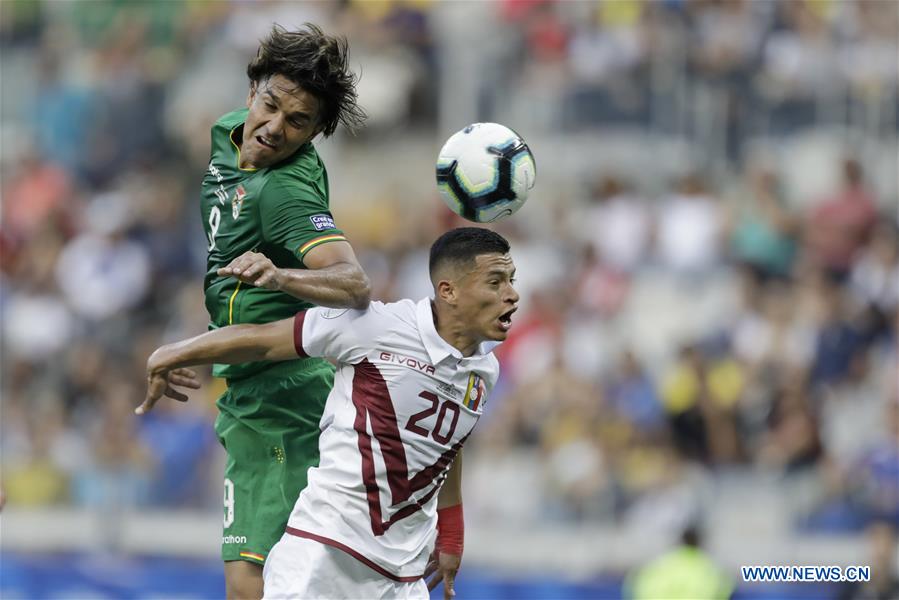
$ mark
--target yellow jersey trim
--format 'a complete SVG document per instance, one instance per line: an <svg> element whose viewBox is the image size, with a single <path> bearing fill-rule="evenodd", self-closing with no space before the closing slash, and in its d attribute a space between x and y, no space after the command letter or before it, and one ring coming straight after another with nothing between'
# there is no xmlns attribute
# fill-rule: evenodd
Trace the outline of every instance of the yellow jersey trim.
<svg viewBox="0 0 899 600"><path fill-rule="evenodd" d="M237 287L236 287L229 300L229 325L233 324L233 307L236 296L241 286L242 281L238 281Z"/></svg>
<svg viewBox="0 0 899 600"><path fill-rule="evenodd" d="M241 151L239 146L234 142L233 138L233 134L237 128L246 124L244 123L236 126L229 132L229 140L235 149L237 153L237 162L236 166L239 171L252 172L257 171L257 168L246 168L246 169L239 167L240 163Z"/></svg>
<svg viewBox="0 0 899 600"><path fill-rule="evenodd" d="M245 558L249 558L254 559L261 562L265 562L265 556L263 555L246 551L241 551L239 554L240 557Z"/></svg>
<svg viewBox="0 0 899 600"><path fill-rule="evenodd" d="M337 241L346 241L347 238L341 234L330 234L312 240L303 245L299 249L299 254L303 255L315 246L328 242Z"/></svg>

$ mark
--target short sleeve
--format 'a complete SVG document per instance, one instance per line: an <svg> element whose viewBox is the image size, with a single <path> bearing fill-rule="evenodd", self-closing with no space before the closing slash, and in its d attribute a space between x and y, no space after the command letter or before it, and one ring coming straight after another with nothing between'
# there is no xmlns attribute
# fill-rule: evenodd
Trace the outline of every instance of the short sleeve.
<svg viewBox="0 0 899 600"><path fill-rule="evenodd" d="M342 231L338 229L330 212L327 199L313 186L299 179L292 179L285 181L279 178L274 178L266 183L260 208L260 216L263 238L266 242L286 250L301 260L311 249L325 243L347 240Z"/></svg>
<svg viewBox="0 0 899 600"><path fill-rule="evenodd" d="M315 307L299 313L294 317L294 346L299 356L322 357L332 358L342 363L355 364L362 360L374 348L376 339L383 326L378 314L380 307L373 303L367 310L341 309Z"/></svg>

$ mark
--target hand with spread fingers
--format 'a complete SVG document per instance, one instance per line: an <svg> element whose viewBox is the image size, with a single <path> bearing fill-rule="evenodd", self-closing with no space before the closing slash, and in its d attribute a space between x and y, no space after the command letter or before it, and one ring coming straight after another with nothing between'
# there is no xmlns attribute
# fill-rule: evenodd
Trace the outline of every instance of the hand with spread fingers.
<svg viewBox="0 0 899 600"><path fill-rule="evenodd" d="M199 389L201 385L197 377L197 373L191 369L183 368L172 369L156 368L148 365L148 387L146 397L143 403L135 409L135 414L142 415L148 413L155 405L159 399L165 396L181 402L187 402L188 396L171 386L178 386L193 389Z"/></svg>
<svg viewBox="0 0 899 600"><path fill-rule="evenodd" d="M428 585L429 592L433 590L442 582L444 585L444 600L451 600L455 595L454 584L454 580L461 564L461 555L442 552L435 550L432 554L425 571L424 577Z"/></svg>
<svg viewBox="0 0 899 600"><path fill-rule="evenodd" d="M218 276L229 276L237 278L241 282L268 289L277 290L281 289L283 276L280 269L276 267L270 259L263 254L251 251L247 251L233 260L227 266L217 269Z"/></svg>

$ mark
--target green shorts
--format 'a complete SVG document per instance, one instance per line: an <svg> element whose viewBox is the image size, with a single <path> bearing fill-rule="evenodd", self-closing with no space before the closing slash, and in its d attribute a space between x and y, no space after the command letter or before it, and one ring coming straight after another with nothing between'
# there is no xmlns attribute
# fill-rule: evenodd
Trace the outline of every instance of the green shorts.
<svg viewBox="0 0 899 600"><path fill-rule="evenodd" d="M301 490L307 485L307 470L319 462L318 438L320 434L319 423L327 396L333 384L333 368L295 376L258 376L229 382L229 386L218 402L220 411L214 427L227 454L224 478L224 508L222 550L222 561L242 560L263 564L270 550L283 534L290 514Z"/></svg>

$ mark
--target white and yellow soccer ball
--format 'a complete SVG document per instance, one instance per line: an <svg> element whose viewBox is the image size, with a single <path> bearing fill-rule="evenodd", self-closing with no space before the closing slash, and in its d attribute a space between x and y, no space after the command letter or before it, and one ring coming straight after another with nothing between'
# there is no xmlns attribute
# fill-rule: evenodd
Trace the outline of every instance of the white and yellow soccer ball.
<svg viewBox="0 0 899 600"><path fill-rule="evenodd" d="M457 132L448 139L439 153L436 169L437 186L442 199L450 209L464 218L479 223L493 222L511 215L522 207L535 183L536 175L536 166L534 158L528 146L520 136L505 126L494 123L474 123Z"/></svg>

